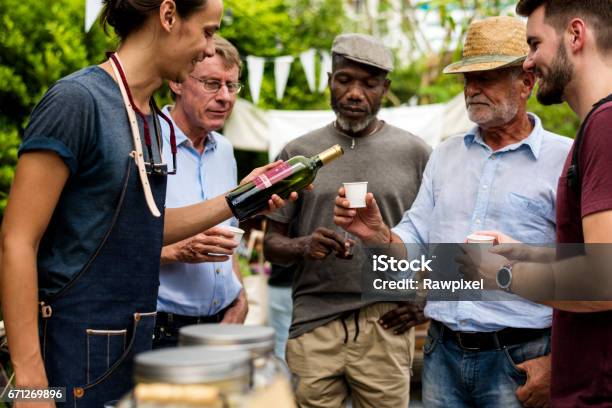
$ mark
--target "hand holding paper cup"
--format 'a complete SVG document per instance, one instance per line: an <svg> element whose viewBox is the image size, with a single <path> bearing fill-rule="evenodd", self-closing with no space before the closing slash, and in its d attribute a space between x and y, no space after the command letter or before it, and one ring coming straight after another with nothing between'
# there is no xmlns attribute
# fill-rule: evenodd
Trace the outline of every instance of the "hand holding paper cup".
<svg viewBox="0 0 612 408"><path fill-rule="evenodd" d="M245 232L245 231L241 229L236 227L231 226L226 228L234 234L234 240L237 244L241 244L240 243Z"/></svg>
<svg viewBox="0 0 612 408"><path fill-rule="evenodd" d="M367 189L368 181L364 182L347 182L343 183L345 191L345 195L350 204L350 208L362 208L366 207L366 200Z"/></svg>
<svg viewBox="0 0 612 408"><path fill-rule="evenodd" d="M488 246L493 246L495 239L495 237L486 235L472 234L471 234L467 236L467 243L470 244L485 244Z"/></svg>
<svg viewBox="0 0 612 408"><path fill-rule="evenodd" d="M238 245L239 245L245 232L245 231L239 228L231 226L222 226L218 227L221 228L225 231L223 232L228 232L233 235L233 241ZM210 253L210 255L215 256L229 256L225 254L214 253Z"/></svg>
<svg viewBox="0 0 612 408"><path fill-rule="evenodd" d="M467 244L477 244L476 246L470 245L475 250L479 257L479 262L481 261L485 253L489 252L489 249L493 247L495 239L495 237L486 235L475 234L471 234L466 237Z"/></svg>

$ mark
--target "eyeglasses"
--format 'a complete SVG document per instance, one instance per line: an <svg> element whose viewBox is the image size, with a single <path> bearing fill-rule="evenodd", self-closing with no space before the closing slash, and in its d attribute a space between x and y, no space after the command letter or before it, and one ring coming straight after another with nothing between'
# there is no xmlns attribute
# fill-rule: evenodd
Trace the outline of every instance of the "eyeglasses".
<svg viewBox="0 0 612 408"><path fill-rule="evenodd" d="M217 93L221 88L224 84L226 86L230 94L236 94L240 92L244 85L239 82L226 82L224 83L220 81L212 79L201 79L194 76L190 75L190 77L196 80L201 84L205 91L212 93Z"/></svg>

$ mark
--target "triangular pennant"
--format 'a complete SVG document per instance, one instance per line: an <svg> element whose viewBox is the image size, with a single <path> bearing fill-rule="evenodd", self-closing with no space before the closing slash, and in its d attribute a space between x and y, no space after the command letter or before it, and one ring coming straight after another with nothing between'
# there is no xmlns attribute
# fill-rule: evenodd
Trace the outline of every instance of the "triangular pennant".
<svg viewBox="0 0 612 408"><path fill-rule="evenodd" d="M103 7L103 0L86 0L85 21L85 32L88 32L97 18L99 14Z"/></svg>
<svg viewBox="0 0 612 408"><path fill-rule="evenodd" d="M315 90L315 49L310 49L300 54L300 59L302 66L304 70L310 92L314 92Z"/></svg>
<svg viewBox="0 0 612 408"><path fill-rule="evenodd" d="M262 85L265 59L263 58L250 55L246 57L248 73L249 87L251 94L253 102L257 104L259 100L261 85Z"/></svg>
<svg viewBox="0 0 612 408"><path fill-rule="evenodd" d="M276 92L276 97L279 101L283 99L284 94L292 62L294 61L294 57L290 56L281 56L274 59L275 66L274 69Z"/></svg>
<svg viewBox="0 0 612 408"><path fill-rule="evenodd" d="M319 85L318 92L323 93L327 87L328 83L328 73L332 71L332 62L331 55L326 51L321 51L321 63L320 68Z"/></svg>

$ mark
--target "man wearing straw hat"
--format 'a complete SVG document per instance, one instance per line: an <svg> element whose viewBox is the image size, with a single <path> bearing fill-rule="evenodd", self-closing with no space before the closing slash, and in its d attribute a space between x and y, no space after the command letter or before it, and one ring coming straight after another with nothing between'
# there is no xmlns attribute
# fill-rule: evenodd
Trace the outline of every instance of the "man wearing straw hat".
<svg viewBox="0 0 612 408"><path fill-rule="evenodd" d="M349 209L342 190L336 199L335 222L364 241L370 247L391 243L416 243L424 247L431 243L462 243L473 231L495 229L511 231L523 241L542 244L555 242L555 194L563 160L572 141L544 130L538 117L526 111L526 104L531 94L535 79L532 73L524 72L521 66L527 54L524 22L508 17L495 17L472 23L468 30L461 60L446 67L444 73L463 75L465 100L470 119L479 125L465 135L450 138L434 151L427 166L417 199L398 225L393 230L383 223L373 194L367 197L367 207L356 211ZM505 292L495 291L491 301L429 301L424 312L432 321L424 349L423 402L428 407L489 406L493 407L546 406L549 402L551 309Z"/></svg>
<svg viewBox="0 0 612 408"><path fill-rule="evenodd" d="M612 0L567 1L563 0L519 0L516 11L527 18L527 41L531 49L524 63L524 69L535 73L539 80L538 99L544 105L566 102L582 121L570 154L565 158L557 195L557 261L551 265L532 256L520 259L514 266L508 288L514 293L520 293L537 298L555 309L553 317L551 399L554 407L609 406L612 399L612 305L610 294L610 245L612 237L612 163L610 159L612 116ZM477 266L482 276L495 276L495 262ZM499 245L494 251L511 259L514 245ZM498 232L490 232L501 244L512 242L511 238ZM546 298L533 290L536 285L546 293ZM527 253L528 247L521 247L520 252Z"/></svg>

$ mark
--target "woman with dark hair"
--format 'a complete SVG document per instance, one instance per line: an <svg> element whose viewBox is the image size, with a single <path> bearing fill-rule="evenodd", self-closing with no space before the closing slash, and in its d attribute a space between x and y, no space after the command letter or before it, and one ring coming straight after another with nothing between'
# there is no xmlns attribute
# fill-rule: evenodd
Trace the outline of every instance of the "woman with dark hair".
<svg viewBox="0 0 612 408"><path fill-rule="evenodd" d="M183 81L198 61L215 54L212 38L219 27L223 7L222 0L106 0L102 20L113 27L122 40L119 48L102 64L85 68L61 79L49 89L32 113L19 153L19 159L2 226L2 304L17 387L66 387L68 406L101 407L105 401L118 399L131 388L131 363L133 355L151 347L156 305L160 253L162 245L185 239L233 216L223 196L184 208L164 210L166 175L176 169L176 163L160 163L159 113L152 99L153 92L166 80ZM268 202L271 211L285 204L277 195ZM268 165L253 172L244 180L250 180L272 166Z"/></svg>

